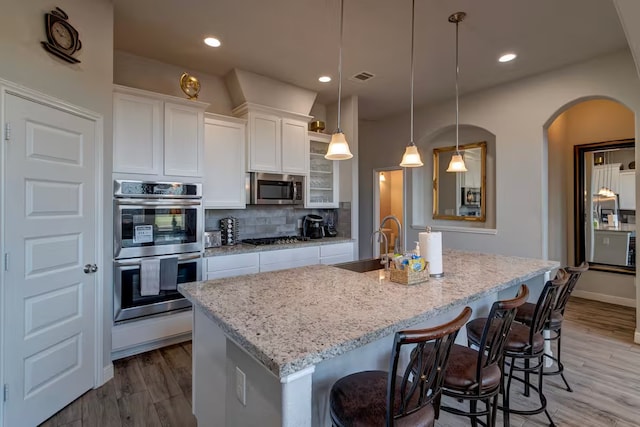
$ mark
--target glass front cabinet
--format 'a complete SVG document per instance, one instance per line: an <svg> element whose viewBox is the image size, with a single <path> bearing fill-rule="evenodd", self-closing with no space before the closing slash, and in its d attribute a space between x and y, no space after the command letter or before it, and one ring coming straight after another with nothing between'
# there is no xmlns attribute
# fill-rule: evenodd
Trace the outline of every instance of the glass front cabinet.
<svg viewBox="0 0 640 427"><path fill-rule="evenodd" d="M338 162L324 159L332 135L330 135L314 132L309 132L310 153L309 172L306 188L306 206L310 208L338 208Z"/></svg>

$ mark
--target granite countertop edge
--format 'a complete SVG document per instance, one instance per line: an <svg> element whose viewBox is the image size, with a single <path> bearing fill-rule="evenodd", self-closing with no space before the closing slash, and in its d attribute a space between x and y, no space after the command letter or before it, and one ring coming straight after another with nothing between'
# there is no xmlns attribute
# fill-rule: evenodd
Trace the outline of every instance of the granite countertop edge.
<svg viewBox="0 0 640 427"><path fill-rule="evenodd" d="M549 260L550 266L537 269L523 276L515 278L492 288L454 300L443 306L430 309L417 316L411 317L364 334L356 339L348 340L318 352L313 352L293 360L281 364L272 359L259 348L200 302L196 296L181 288L181 290L192 303L201 308L205 315L223 330L228 337L261 363L275 376L281 379L322 361L345 353L349 351L363 346L400 330L409 328L451 309L477 300L487 295L496 293L524 282L559 267L559 263Z"/></svg>

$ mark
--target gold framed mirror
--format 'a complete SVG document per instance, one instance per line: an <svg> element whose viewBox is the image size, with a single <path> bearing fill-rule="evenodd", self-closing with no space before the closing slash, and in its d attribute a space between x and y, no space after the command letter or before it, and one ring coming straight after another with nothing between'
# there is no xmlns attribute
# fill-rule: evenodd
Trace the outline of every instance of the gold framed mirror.
<svg viewBox="0 0 640 427"><path fill-rule="evenodd" d="M466 165L467 172L450 173L446 171L452 155L456 153L456 146L436 148L433 151L433 219L486 222L486 157L487 145L485 141L458 146Z"/></svg>

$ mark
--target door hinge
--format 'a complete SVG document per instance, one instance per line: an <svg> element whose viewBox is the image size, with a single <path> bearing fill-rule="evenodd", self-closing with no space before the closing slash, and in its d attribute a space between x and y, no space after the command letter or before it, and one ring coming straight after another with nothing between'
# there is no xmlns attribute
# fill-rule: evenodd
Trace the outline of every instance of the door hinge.
<svg viewBox="0 0 640 427"><path fill-rule="evenodd" d="M9 122L5 123L5 141L10 141L11 135L11 127Z"/></svg>
<svg viewBox="0 0 640 427"><path fill-rule="evenodd" d="M8 271L9 261L9 253L5 253L4 256L4 271Z"/></svg>
<svg viewBox="0 0 640 427"><path fill-rule="evenodd" d="M8 386L7 384L4 384L3 389L3 402L6 402L8 399L8 393L9 395Z"/></svg>

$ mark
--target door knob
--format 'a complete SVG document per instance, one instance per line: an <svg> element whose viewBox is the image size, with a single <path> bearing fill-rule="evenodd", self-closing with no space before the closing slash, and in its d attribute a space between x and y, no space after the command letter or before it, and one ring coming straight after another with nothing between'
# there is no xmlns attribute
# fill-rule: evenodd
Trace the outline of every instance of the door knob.
<svg viewBox="0 0 640 427"><path fill-rule="evenodd" d="M98 270L98 266L95 264L86 264L84 267L84 273L88 274L97 272Z"/></svg>

